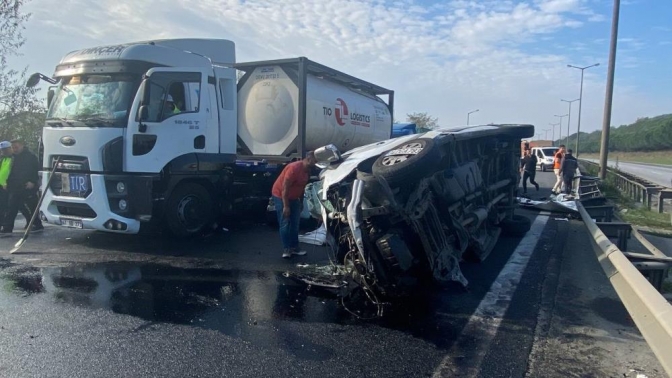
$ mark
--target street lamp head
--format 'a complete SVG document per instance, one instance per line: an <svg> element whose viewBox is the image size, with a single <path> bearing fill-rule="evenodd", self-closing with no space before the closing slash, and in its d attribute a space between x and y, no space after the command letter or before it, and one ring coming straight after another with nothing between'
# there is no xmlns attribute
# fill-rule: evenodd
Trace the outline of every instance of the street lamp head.
<svg viewBox="0 0 672 378"><path fill-rule="evenodd" d="M584 70L589 68L596 67L600 65L600 63L597 63L592 65L584 67L580 67L569 64L568 63L567 67L579 69L583 71Z"/></svg>

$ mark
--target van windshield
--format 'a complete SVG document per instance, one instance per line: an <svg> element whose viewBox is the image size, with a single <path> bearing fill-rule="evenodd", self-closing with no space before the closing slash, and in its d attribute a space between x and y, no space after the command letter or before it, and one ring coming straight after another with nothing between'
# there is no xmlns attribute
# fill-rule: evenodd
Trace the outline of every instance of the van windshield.
<svg viewBox="0 0 672 378"><path fill-rule="evenodd" d="M541 150L543 151L543 152L546 157L553 157L558 150L558 148L545 148Z"/></svg>
<svg viewBox="0 0 672 378"><path fill-rule="evenodd" d="M56 120L65 122L70 126L79 126L124 127L127 123L129 109L140 82L140 75L124 73L122 74L85 74L62 78L62 84L53 100L47 116L47 120Z"/></svg>

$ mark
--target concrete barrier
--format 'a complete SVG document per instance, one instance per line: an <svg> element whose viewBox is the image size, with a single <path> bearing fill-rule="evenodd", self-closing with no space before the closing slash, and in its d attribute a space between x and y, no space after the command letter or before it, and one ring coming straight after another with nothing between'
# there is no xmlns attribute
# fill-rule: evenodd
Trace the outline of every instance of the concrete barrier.
<svg viewBox="0 0 672 378"><path fill-rule="evenodd" d="M640 272L619 248L611 242L592 219L581 203L577 200L577 208L592 237L593 246L598 260L613 287L635 323L668 375L672 376L672 306L652 285Z"/></svg>

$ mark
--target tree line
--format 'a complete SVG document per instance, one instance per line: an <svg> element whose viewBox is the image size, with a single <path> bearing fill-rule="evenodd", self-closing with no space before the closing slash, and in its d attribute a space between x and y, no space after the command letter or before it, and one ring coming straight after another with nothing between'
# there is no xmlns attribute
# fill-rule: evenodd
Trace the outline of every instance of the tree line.
<svg viewBox="0 0 672 378"><path fill-rule="evenodd" d="M0 4L0 140L23 139L32 150L36 148L44 121L46 111L43 100L37 97L38 89L26 87L26 69L19 71L9 67L8 62L9 57L17 57L21 55L20 50L25 42L23 32L30 15L21 11L25 0L2 0Z"/></svg>
<svg viewBox="0 0 672 378"><path fill-rule="evenodd" d="M647 117L640 118L633 124L616 127L611 127L609 138L609 151L636 152L644 152L666 150L672 150L672 114L666 114L651 118ZM601 130L590 133L580 133L579 144L579 151L587 153L596 153L600 152L602 131ZM573 148L576 144L576 133L569 136L568 148ZM556 145L565 143L567 139L556 140Z"/></svg>

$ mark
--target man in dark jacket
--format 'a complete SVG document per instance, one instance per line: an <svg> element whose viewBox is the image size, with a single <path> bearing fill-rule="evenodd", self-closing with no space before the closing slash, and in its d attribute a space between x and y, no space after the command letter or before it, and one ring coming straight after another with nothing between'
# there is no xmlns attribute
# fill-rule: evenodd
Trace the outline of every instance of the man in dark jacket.
<svg viewBox="0 0 672 378"><path fill-rule="evenodd" d="M523 187L523 193L526 194L527 192L527 183L528 177L531 184L535 186L537 191L539 191L539 185L535 182L536 168L538 160L536 156L532 154L530 150L525 150L525 155L521 162L521 168L523 175L522 183Z"/></svg>
<svg viewBox="0 0 672 378"><path fill-rule="evenodd" d="M15 219L18 213L23 206L30 210L29 214L32 218L32 211L40 211L36 209L38 200L37 192L39 187L39 162L36 156L30 152L23 142L19 140L15 140L11 142L14 153L14 158L11 171L7 183L7 188L9 196L9 203L7 215L4 226L0 233L5 234L11 234L13 230ZM40 231L44 228L39 218L36 218L31 231ZM26 222L31 221L27 217Z"/></svg>
<svg viewBox="0 0 672 378"><path fill-rule="evenodd" d="M561 177L562 176L565 188L565 194L571 194L572 188L572 182L574 178L576 171L578 167L578 162L576 158L571 154L573 153L572 149L568 149L562 161L560 172Z"/></svg>

